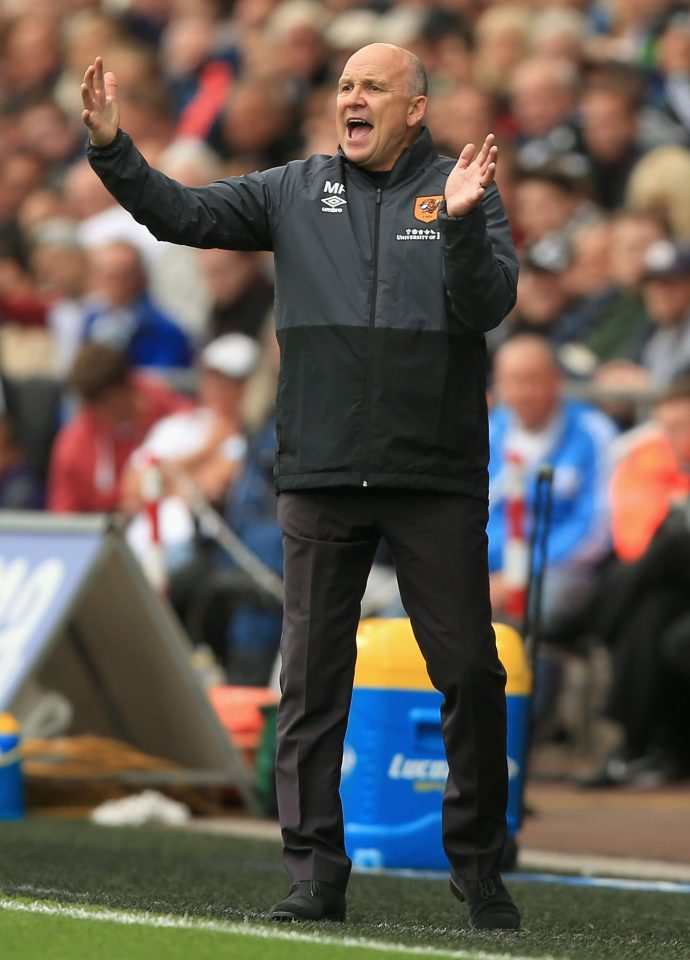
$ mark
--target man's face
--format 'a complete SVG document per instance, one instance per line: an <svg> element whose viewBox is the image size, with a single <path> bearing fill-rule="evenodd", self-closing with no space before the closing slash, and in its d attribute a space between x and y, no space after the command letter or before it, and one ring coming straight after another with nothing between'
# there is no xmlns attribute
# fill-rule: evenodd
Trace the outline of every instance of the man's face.
<svg viewBox="0 0 690 960"><path fill-rule="evenodd" d="M88 407L91 413L100 423L105 428L116 433L122 430L126 430L134 421L136 414L136 404L135 393L129 381L128 383L110 387L88 402Z"/></svg>
<svg viewBox="0 0 690 960"><path fill-rule="evenodd" d="M201 405L210 409L219 417L224 418L238 415L246 381L235 379L225 376L217 371L208 368L204 369L200 381L200 393L199 397Z"/></svg>
<svg viewBox="0 0 690 960"><path fill-rule="evenodd" d="M655 417L660 424L671 448L674 457L679 467L687 470L690 466L690 398L674 398L659 404L655 410Z"/></svg>
<svg viewBox="0 0 690 960"><path fill-rule="evenodd" d="M553 362L545 351L531 345L513 343L509 341L497 356L494 380L495 389L498 400L512 411L521 425L528 430L540 430L548 423L558 408L561 383L560 375Z"/></svg>
<svg viewBox="0 0 690 960"><path fill-rule="evenodd" d="M339 82L336 106L336 128L340 144L348 159L370 171L390 170L400 155L415 138L426 109L427 97L412 95L411 70L407 56L402 50L383 44L372 44L355 53L346 64Z"/></svg>
<svg viewBox="0 0 690 960"><path fill-rule="evenodd" d="M676 327L684 321L690 312L690 277L664 279L660 278L646 280L643 285L643 296L648 313L654 322L664 327Z"/></svg>

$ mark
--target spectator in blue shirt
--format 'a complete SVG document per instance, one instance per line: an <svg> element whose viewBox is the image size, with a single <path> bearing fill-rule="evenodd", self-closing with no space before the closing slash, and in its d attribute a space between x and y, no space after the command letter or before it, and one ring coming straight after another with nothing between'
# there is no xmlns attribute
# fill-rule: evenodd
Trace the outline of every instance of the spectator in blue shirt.
<svg viewBox="0 0 690 960"><path fill-rule="evenodd" d="M496 353L494 370L495 406L490 415L490 475L489 558L494 616L501 616L505 612L506 588L503 566L507 535L506 514L506 463L509 456L516 457L524 476L526 515L526 536L530 537L535 501L537 471L543 463L554 469L552 516L547 548L548 563L544 581L544 625L553 627L582 598L594 579L598 565L609 555L611 546L608 501L611 447L616 431L608 416L588 405L563 397L563 380L550 344L543 338L532 334L518 336L505 342Z"/></svg>
<svg viewBox="0 0 690 960"><path fill-rule="evenodd" d="M126 351L132 367L185 368L191 365L193 357L192 347L186 335L177 324L153 303L148 290L148 279L143 261L137 248L128 242L118 241L94 249L91 255L91 273L94 278L93 298L87 307L84 338L113 346Z"/></svg>

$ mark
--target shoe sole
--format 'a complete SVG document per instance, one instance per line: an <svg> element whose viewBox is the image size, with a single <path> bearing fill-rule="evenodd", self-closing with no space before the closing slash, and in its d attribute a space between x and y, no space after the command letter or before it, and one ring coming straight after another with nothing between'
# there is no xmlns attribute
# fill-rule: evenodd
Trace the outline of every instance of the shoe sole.
<svg viewBox="0 0 690 960"><path fill-rule="evenodd" d="M271 912L268 916L269 920L283 923L296 922L319 922L323 921L344 922L346 918L345 914L327 914L318 919L300 916L288 911Z"/></svg>

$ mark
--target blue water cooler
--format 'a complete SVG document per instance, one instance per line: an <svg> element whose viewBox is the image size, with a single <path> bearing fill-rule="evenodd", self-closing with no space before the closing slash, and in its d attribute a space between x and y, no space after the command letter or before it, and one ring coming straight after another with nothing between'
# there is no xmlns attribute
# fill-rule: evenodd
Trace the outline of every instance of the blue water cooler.
<svg viewBox="0 0 690 960"><path fill-rule="evenodd" d="M441 800L448 771L442 740L440 716L441 696L433 687L407 618L363 620L358 631L358 656L350 717L345 743L341 787L345 826L346 848L355 866L433 869L446 869L448 865L441 842ZM507 673L509 802L507 811L509 834L514 838L521 823L522 781L532 680L520 635L513 628L499 624L495 625L498 653Z"/></svg>

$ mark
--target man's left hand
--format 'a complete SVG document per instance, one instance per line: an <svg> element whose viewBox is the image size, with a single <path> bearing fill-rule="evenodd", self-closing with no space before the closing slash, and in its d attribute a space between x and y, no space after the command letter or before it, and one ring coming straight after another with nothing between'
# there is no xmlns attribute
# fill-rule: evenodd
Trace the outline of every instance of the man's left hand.
<svg viewBox="0 0 690 960"><path fill-rule="evenodd" d="M493 181L495 176L498 151L493 134L488 134L478 154L474 144L470 143L463 148L456 165L451 172L446 183L445 194L447 214L452 217L464 216L481 201L487 188Z"/></svg>

